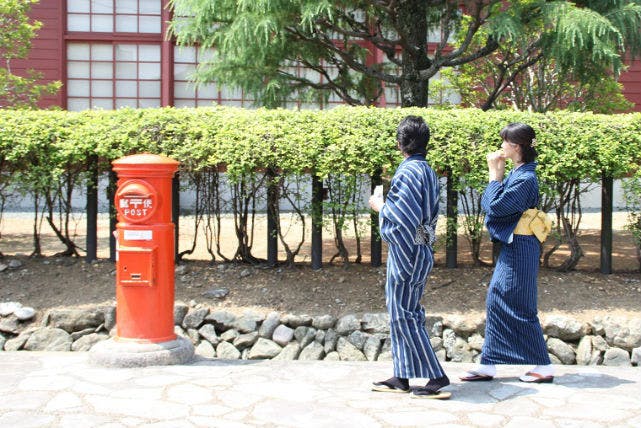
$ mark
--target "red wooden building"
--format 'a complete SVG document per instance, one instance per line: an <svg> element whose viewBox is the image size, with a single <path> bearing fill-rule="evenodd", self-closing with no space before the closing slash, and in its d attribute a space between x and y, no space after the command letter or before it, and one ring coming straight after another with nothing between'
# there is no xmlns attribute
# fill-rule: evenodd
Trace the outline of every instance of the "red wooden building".
<svg viewBox="0 0 641 428"><path fill-rule="evenodd" d="M227 105L249 106L253 103L241 91L217 86L213 84L196 88L188 80L189 75L208 52L195 48L176 47L171 41L165 40L166 24L170 17L166 5L169 0L42 0L32 8L32 17L44 23L33 43L29 60L12 62L14 71L20 73L21 69L32 68L43 73L46 81L60 80L64 85L57 95L43 98L41 107L58 106L70 110L82 110L90 108L114 109L121 107L200 106L216 103ZM641 111L641 61L634 61L621 78L626 98L635 103L634 111ZM380 106L399 106L398 90L386 87L385 96ZM339 98L330 98L329 105L342 103Z"/></svg>

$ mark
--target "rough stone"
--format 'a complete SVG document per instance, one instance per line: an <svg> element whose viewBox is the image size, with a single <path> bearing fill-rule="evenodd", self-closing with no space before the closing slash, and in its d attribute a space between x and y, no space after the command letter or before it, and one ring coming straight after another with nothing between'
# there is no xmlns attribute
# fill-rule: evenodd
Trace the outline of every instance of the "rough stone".
<svg viewBox="0 0 641 428"><path fill-rule="evenodd" d="M14 313L14 311L22 307L22 303L11 301L13 302L0 302L0 316L4 317Z"/></svg>
<svg viewBox="0 0 641 428"><path fill-rule="evenodd" d="M217 299L223 299L228 295L230 290L227 288L212 288L202 293L202 296L206 298Z"/></svg>
<svg viewBox="0 0 641 428"><path fill-rule="evenodd" d="M243 334L234 339L233 344L238 350L243 350L250 347L256 343L258 336L258 332L253 332L249 333Z"/></svg>
<svg viewBox="0 0 641 428"><path fill-rule="evenodd" d="M439 337L431 337L430 339L430 343L432 347L435 352L441 349L443 349L443 339Z"/></svg>
<svg viewBox="0 0 641 428"><path fill-rule="evenodd" d="M580 341L577 348L576 353L576 363L579 365L589 365L592 360L592 336L584 336Z"/></svg>
<svg viewBox="0 0 641 428"><path fill-rule="evenodd" d="M339 336L334 329L328 329L325 335L324 348L326 354L328 354L336 349L336 344Z"/></svg>
<svg viewBox="0 0 641 428"><path fill-rule="evenodd" d="M323 360L326 361L340 361L340 356L337 351L333 351L328 354L327 354Z"/></svg>
<svg viewBox="0 0 641 428"><path fill-rule="evenodd" d="M326 343L325 342L326 331L322 330L318 330L316 333L314 340L319 343L322 344Z"/></svg>
<svg viewBox="0 0 641 428"><path fill-rule="evenodd" d="M428 317L426 323L426 327L431 337L441 337L443 333L444 328L441 316L437 318L435 317Z"/></svg>
<svg viewBox="0 0 641 428"><path fill-rule="evenodd" d="M609 347L607 343L603 337L599 336L593 336L592 339L592 345L594 349L601 351L606 351Z"/></svg>
<svg viewBox="0 0 641 428"><path fill-rule="evenodd" d="M377 361L391 361L392 359L391 348L391 342L390 338L386 338L383 342L382 347L381 345L381 350L378 356Z"/></svg>
<svg viewBox="0 0 641 428"><path fill-rule="evenodd" d="M221 359L236 360L240 358L241 354L239 350L234 347L231 343L223 341L224 342L219 343L216 349L216 353L217 357Z"/></svg>
<svg viewBox="0 0 641 428"><path fill-rule="evenodd" d="M47 318L48 320L47 326L64 330L68 333L70 333L88 328L95 328L104 323L105 319L103 311L92 309L53 309L48 312Z"/></svg>
<svg viewBox="0 0 641 428"><path fill-rule="evenodd" d="M637 347L632 350L631 359L631 363L635 366L640 366L641 364L641 347Z"/></svg>
<svg viewBox="0 0 641 428"><path fill-rule="evenodd" d="M279 360L296 360L298 357L301 351L300 345L296 342L292 342L287 344L277 356L272 359Z"/></svg>
<svg viewBox="0 0 641 428"><path fill-rule="evenodd" d="M360 330L361 326L361 322L357 316L353 314L348 314L338 319L335 330L340 335L347 335L356 330Z"/></svg>
<svg viewBox="0 0 641 428"><path fill-rule="evenodd" d="M262 323L258 332L260 337L270 339L276 329L280 323L280 316L278 312L270 312Z"/></svg>
<svg viewBox="0 0 641 428"><path fill-rule="evenodd" d="M214 347L210 342L206 341L201 341L197 346L195 349L195 354L202 357L207 358L213 358L216 356L216 352Z"/></svg>
<svg viewBox="0 0 641 428"><path fill-rule="evenodd" d="M344 337L339 337L336 349L340 356L341 360L346 361L368 361L364 354Z"/></svg>
<svg viewBox="0 0 641 428"><path fill-rule="evenodd" d="M0 321L0 332L3 332L13 334L18 334L20 331L20 326L17 319L14 315L9 316L1 318Z"/></svg>
<svg viewBox="0 0 641 428"><path fill-rule="evenodd" d="M564 364L573 364L576 358L575 353L571 346L559 339L550 337L547 342L547 349L560 360Z"/></svg>
<svg viewBox="0 0 641 428"><path fill-rule="evenodd" d="M456 337L454 344L450 348L446 348L447 356L454 362L472 362L474 355L471 351L467 341L460 337Z"/></svg>
<svg viewBox="0 0 641 428"><path fill-rule="evenodd" d="M610 366L631 366L631 362L630 355L626 350L619 348L614 347L607 350L604 355L603 365Z"/></svg>
<svg viewBox="0 0 641 428"><path fill-rule="evenodd" d="M323 346L318 343L314 341L312 342L303 349L298 357L299 360L312 360L316 361L318 360L322 360L325 355Z"/></svg>
<svg viewBox="0 0 641 428"><path fill-rule="evenodd" d="M484 339L481 335L477 333L478 334L474 334L468 338L468 343L471 349L481 352L484 343Z"/></svg>
<svg viewBox="0 0 641 428"><path fill-rule="evenodd" d="M371 335L367 333L363 333L363 332L359 330L355 330L357 331L352 332L347 338L349 342L353 344L356 348L362 351L365 344L367 340Z"/></svg>
<svg viewBox="0 0 641 428"><path fill-rule="evenodd" d="M17 269L23 266L23 263L19 260L15 259L11 259L8 263L8 267L11 269Z"/></svg>
<svg viewBox="0 0 641 428"><path fill-rule="evenodd" d="M106 334L96 333L92 333L81 337L72 343L71 348L72 351L88 351L97 343L101 341L109 339L109 336Z"/></svg>
<svg viewBox="0 0 641 428"><path fill-rule="evenodd" d="M231 329L224 332L220 335L220 341L233 342L240 334L237 330Z"/></svg>
<svg viewBox="0 0 641 428"><path fill-rule="evenodd" d="M187 336L191 342L191 343L195 345L199 343L200 339L200 335L197 329L193 328L188 328L187 331Z"/></svg>
<svg viewBox="0 0 641 428"><path fill-rule="evenodd" d="M362 326L362 331L370 333L389 333L390 329L390 319L388 313L367 313L363 315Z"/></svg>
<svg viewBox="0 0 641 428"><path fill-rule="evenodd" d="M609 345L622 348L628 350L641 346L641 318L635 319L619 319L606 316L605 323L606 340Z"/></svg>
<svg viewBox="0 0 641 428"><path fill-rule="evenodd" d="M108 332L112 330L116 325L116 307L113 305L109 306L104 306L99 308L103 314L104 319L103 328Z"/></svg>
<svg viewBox="0 0 641 428"><path fill-rule="evenodd" d="M281 323L282 323L294 329L301 326L310 326L312 323L312 318L310 315L302 314L304 315L286 314L281 319Z"/></svg>
<svg viewBox="0 0 641 428"><path fill-rule="evenodd" d="M281 324L275 330L272 336L272 340L276 343L281 346L285 346L291 341L294 336L294 330L290 328L285 325Z"/></svg>
<svg viewBox="0 0 641 428"><path fill-rule="evenodd" d="M76 341L80 338L82 337L96 332L96 329L90 328L75 332L74 332L70 334L72 341Z"/></svg>
<svg viewBox="0 0 641 428"><path fill-rule="evenodd" d="M23 348L23 347L29 338L31 334L35 329L31 329L26 331L22 332L15 338L7 339L4 345L4 351L17 351Z"/></svg>
<svg viewBox="0 0 641 428"><path fill-rule="evenodd" d="M204 324L198 331L201 336L213 346L217 346L220 340L216 333L215 328L212 324Z"/></svg>
<svg viewBox="0 0 641 428"><path fill-rule="evenodd" d="M242 333L247 333L255 331L257 328L257 322L255 318L251 315L244 314L238 318L234 321L232 326L237 330Z"/></svg>
<svg viewBox="0 0 641 428"><path fill-rule="evenodd" d="M69 351L71 348L72 340L70 335L65 330L58 328L43 327L35 330L29 337L29 338L24 345L24 349L32 351Z"/></svg>
<svg viewBox="0 0 641 428"><path fill-rule="evenodd" d="M234 314L221 310L217 310L211 312L205 319L206 322L213 322L217 332L220 333L231 328L233 328L233 324L236 318Z"/></svg>
<svg viewBox="0 0 641 428"><path fill-rule="evenodd" d="M200 308L190 309L184 318L182 324L183 327L187 329L191 328L198 329L204 322L206 317L209 313L209 308L204 307Z"/></svg>
<svg viewBox="0 0 641 428"><path fill-rule="evenodd" d="M544 327L544 333L552 337L565 341L574 341L579 339L589 333L591 329L590 325L587 323L578 321L575 319L561 315L550 315L545 318Z"/></svg>
<svg viewBox="0 0 641 428"><path fill-rule="evenodd" d="M175 302L174 305L173 313L174 323L176 325L183 325L183 321L189 310L189 306L186 304L182 302Z"/></svg>
<svg viewBox="0 0 641 428"><path fill-rule="evenodd" d="M482 320L477 317L473 317L462 315L449 315L443 319L443 325L452 329L456 334L456 335L465 339L471 335L475 333L479 333L481 331L480 326L482 324Z"/></svg>
<svg viewBox="0 0 641 428"><path fill-rule="evenodd" d="M270 359L275 357L280 354L283 348L274 342L270 340L260 337L250 350L247 358L251 360L256 359Z"/></svg>
<svg viewBox="0 0 641 428"><path fill-rule="evenodd" d="M335 326L336 320L335 316L327 315L323 315L321 316L316 316L312 318L312 327L313 327L319 330L326 330Z"/></svg>
<svg viewBox="0 0 641 428"><path fill-rule="evenodd" d="M26 321L32 319L36 314L36 312L34 308L30 307L22 307L15 310L14 314L19 321Z"/></svg>
<svg viewBox="0 0 641 428"><path fill-rule="evenodd" d="M315 341L317 331L315 328L311 327L298 327L301 328L306 328L308 329L304 336L299 340L297 337L297 339L299 342L302 348L304 348L309 344ZM295 338L296 336L296 330L295 332ZM318 342L318 343L322 345L322 343Z"/></svg>
<svg viewBox="0 0 641 428"><path fill-rule="evenodd" d="M374 335L370 335L367 339L363 347L363 353L368 361L376 361L380 351L382 344L380 338Z"/></svg>

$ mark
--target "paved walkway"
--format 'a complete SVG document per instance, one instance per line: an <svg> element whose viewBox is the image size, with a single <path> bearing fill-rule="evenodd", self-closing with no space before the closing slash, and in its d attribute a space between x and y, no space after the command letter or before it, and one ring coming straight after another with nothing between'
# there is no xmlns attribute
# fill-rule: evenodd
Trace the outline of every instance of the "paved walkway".
<svg viewBox="0 0 641 428"><path fill-rule="evenodd" d="M454 393L450 401L411 399L408 395L370 392L370 382L390 376L391 363L272 361L234 361L200 360L188 365L121 369L111 369L91 366L85 353L0 352L0 427L247 427L406 427L470 426L487 427L641 427L641 368L557 366L556 384L531 385L517 382L523 367L505 367L495 381L478 383L455 382L446 389ZM454 380L472 365L468 364L444 363L448 375Z"/></svg>

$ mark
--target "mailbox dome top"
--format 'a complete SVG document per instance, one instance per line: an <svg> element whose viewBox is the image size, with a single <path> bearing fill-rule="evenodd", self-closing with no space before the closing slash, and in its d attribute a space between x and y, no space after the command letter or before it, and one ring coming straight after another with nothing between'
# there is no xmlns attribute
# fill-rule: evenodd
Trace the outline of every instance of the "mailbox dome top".
<svg viewBox="0 0 641 428"><path fill-rule="evenodd" d="M167 167L171 169L171 167L178 168L179 162L166 156L148 153L142 153L118 158L111 163L115 166L120 166L141 165L150 166L155 165Z"/></svg>

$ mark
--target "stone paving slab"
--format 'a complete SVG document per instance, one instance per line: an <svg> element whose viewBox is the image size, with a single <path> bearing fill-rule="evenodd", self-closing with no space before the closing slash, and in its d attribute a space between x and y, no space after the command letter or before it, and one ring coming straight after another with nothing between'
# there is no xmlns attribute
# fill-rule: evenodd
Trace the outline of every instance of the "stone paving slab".
<svg viewBox="0 0 641 428"><path fill-rule="evenodd" d="M136 368L104 368L90 364L87 353L0 352L0 427L254 427L513 427L517 428L538 427L641 427L641 368L558 366L554 384L525 385L517 380L526 367L502 366L497 378L492 382L462 383L457 378L472 364L443 363L447 373L455 382L445 389L453 393L449 401L411 399L408 394L390 394L370 391L371 381L388 378L391 373L391 362L238 361L200 359L186 365Z"/></svg>

